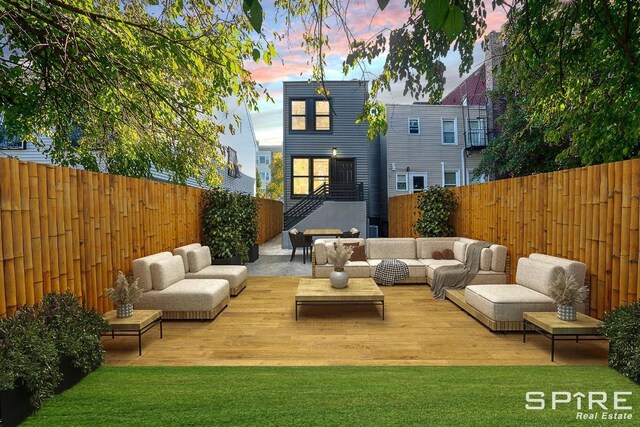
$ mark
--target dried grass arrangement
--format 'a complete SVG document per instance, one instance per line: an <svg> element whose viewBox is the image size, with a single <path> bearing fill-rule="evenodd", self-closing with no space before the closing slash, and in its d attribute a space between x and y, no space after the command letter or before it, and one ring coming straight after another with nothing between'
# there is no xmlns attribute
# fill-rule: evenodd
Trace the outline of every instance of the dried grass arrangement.
<svg viewBox="0 0 640 427"><path fill-rule="evenodd" d="M138 280L136 279L129 282L124 274L120 270L117 279L113 287L106 289L106 293L112 302L117 305L134 304L142 297L142 290L138 286Z"/></svg>
<svg viewBox="0 0 640 427"><path fill-rule="evenodd" d="M550 290L550 297L559 305L564 305L573 306L584 302L588 296L589 290L586 286L578 284L574 276L568 276L563 272L559 272L553 280Z"/></svg>
<svg viewBox="0 0 640 427"><path fill-rule="evenodd" d="M334 265L334 271L344 271L344 267L349 260L353 252L352 248L343 244L339 237L337 241L334 245L334 248L328 250L327 256L330 263Z"/></svg>

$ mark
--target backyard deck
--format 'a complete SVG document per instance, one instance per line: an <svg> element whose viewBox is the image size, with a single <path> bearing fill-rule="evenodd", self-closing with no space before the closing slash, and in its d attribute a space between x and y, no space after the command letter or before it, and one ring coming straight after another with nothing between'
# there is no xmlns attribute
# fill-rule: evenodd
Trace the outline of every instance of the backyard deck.
<svg viewBox="0 0 640 427"><path fill-rule="evenodd" d="M301 366L342 365L606 365L608 344L604 341L562 342L556 344L555 364L550 361L549 340L537 334L530 334L524 345L521 333L493 333L450 302L434 300L427 286L408 286L380 287L385 295L385 321L381 320L377 306L307 306L300 308L301 318L296 323L294 300L299 277L250 277L247 288L213 321L164 321L164 339L159 340L159 330L150 330L143 338L143 356L138 357L137 338L103 338L108 365L278 365Z"/></svg>

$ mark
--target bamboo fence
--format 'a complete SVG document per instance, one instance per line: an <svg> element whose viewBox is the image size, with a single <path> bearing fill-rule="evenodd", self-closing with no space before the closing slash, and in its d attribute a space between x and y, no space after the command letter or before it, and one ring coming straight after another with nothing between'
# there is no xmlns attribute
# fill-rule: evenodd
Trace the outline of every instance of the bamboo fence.
<svg viewBox="0 0 640 427"><path fill-rule="evenodd" d="M104 290L113 283L118 271L130 272L132 259L163 251L170 251L179 246L200 241L201 189L152 181L0 158L0 317L11 316L20 305L37 303L47 292L70 290L80 297L85 305L104 312L112 308ZM261 201L261 216L277 210L270 201ZM268 240L276 223L260 230Z"/></svg>
<svg viewBox="0 0 640 427"><path fill-rule="evenodd" d="M638 267L640 238L639 233L640 211L640 159L625 161L455 188L460 204L454 216L456 235L495 242L506 246L512 259L510 277L514 279L518 258L537 252L581 261L586 264L591 286L590 301L590 314L598 318L619 306L637 300L640 295L640 278ZM389 198L389 236L394 237L416 236L413 227L418 215L416 207L417 194Z"/></svg>

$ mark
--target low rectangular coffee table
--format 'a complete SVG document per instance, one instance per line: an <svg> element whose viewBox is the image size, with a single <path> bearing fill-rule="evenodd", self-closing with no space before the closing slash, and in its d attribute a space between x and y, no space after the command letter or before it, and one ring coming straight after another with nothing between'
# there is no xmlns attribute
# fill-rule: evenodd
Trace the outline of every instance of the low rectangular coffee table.
<svg viewBox="0 0 640 427"><path fill-rule="evenodd" d="M582 313L577 313L577 319L574 321L565 321L558 318L557 312L523 312L523 343L526 342L527 331L529 328L545 336L551 340L551 361L554 361L555 341L562 341L573 340L573 338L555 338L558 336L574 336L577 343L582 336L599 337L601 338L581 338L584 340L602 340L607 338L602 337L600 330L601 321L591 317Z"/></svg>
<svg viewBox="0 0 640 427"><path fill-rule="evenodd" d="M104 320L109 323L110 331L102 335L109 335L113 338L116 336L138 336L139 357L142 355L142 345L141 338L143 334L158 324L160 325L160 340L163 336L162 323L162 310L133 310L133 316L125 318L117 318L117 310L111 310L103 315Z"/></svg>
<svg viewBox="0 0 640 427"><path fill-rule="evenodd" d="M382 309L382 320L384 320L384 295L380 290L377 284L370 278L350 278L347 287L343 289L336 289L331 286L329 279L312 279L304 278L300 280L295 299L296 320L298 320L298 307L302 305L366 304L381 305Z"/></svg>

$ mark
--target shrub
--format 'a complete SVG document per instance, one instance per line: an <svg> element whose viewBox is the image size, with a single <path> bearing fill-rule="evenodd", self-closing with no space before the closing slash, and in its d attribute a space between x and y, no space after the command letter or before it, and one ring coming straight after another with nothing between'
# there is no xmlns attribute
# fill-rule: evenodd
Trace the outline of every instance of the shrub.
<svg viewBox="0 0 640 427"><path fill-rule="evenodd" d="M105 361L100 336L101 332L109 330L107 322L93 309L87 309L79 305L77 296L68 291L64 293L50 293L44 296L43 300L38 306L38 315L43 321L44 326L52 333L55 345L60 357L67 357L71 359L72 365L80 369L86 374L101 365Z"/></svg>
<svg viewBox="0 0 640 427"><path fill-rule="evenodd" d="M249 248L256 243L258 230L257 225L258 203L255 198L247 194L232 193L225 189L217 188L203 193L202 229L203 243L211 248L212 256L219 258L227 258L240 255L242 262L247 262Z"/></svg>
<svg viewBox="0 0 640 427"><path fill-rule="evenodd" d="M621 373L637 382L640 382L640 301L636 301L630 304L622 306L605 315L603 320L602 333L610 340L609 357L609 366L617 370Z"/></svg>
<svg viewBox="0 0 640 427"><path fill-rule="evenodd" d="M448 188L437 186L430 186L418 195L417 207L419 211L419 216L417 221L414 225L414 230L420 235L424 237L444 237L453 236L455 232L454 228L451 223L451 218L458 206L458 202L455 194Z"/></svg>
<svg viewBox="0 0 640 427"><path fill-rule="evenodd" d="M54 335L45 325L36 308L29 306L24 306L17 311L12 318L0 319L0 389L7 390L17 387L25 387L31 395L30 402L36 408L40 407L44 399L51 396L61 379L61 375L59 371L59 358L54 341Z"/></svg>

